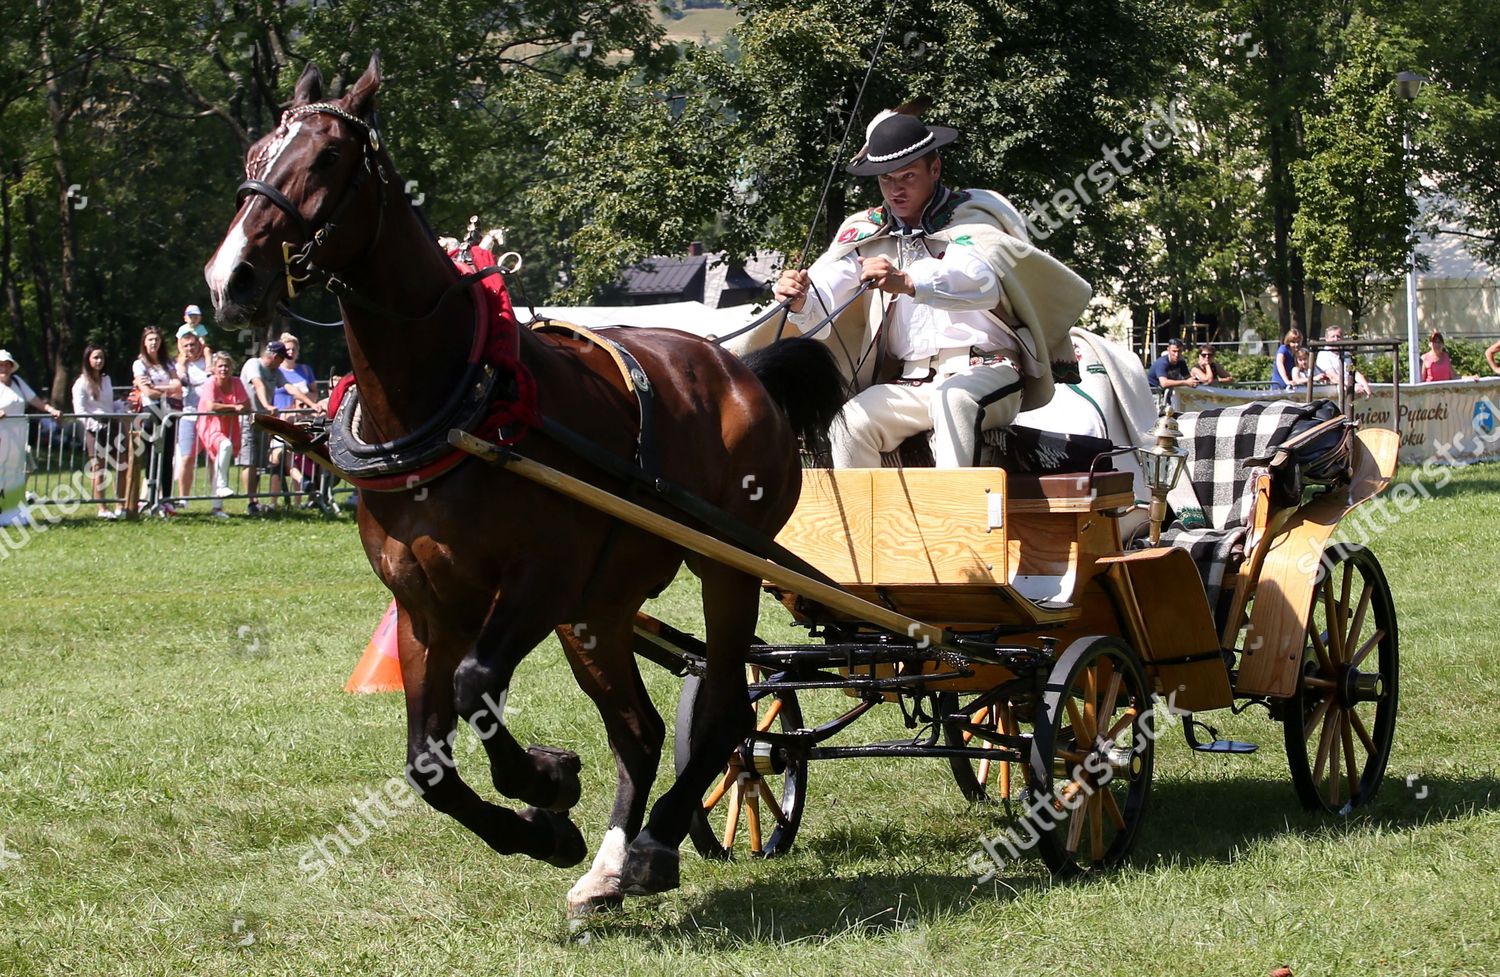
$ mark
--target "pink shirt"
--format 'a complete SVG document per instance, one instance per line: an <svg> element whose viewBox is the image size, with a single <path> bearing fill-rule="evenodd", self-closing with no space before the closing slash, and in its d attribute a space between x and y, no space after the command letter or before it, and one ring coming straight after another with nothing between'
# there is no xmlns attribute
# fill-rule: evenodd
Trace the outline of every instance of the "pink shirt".
<svg viewBox="0 0 1500 977"><path fill-rule="evenodd" d="M1422 375L1422 382L1448 381L1455 379L1450 358L1445 354L1439 359L1427 359L1433 354L1429 353L1423 355Z"/></svg>
<svg viewBox="0 0 1500 977"><path fill-rule="evenodd" d="M241 440L241 423L239 414L211 412L199 417L196 427L200 443L210 459L214 459L222 439L229 438L235 454L239 453ZM207 412L210 401L214 405L242 405L248 403L249 395L244 385L238 378L232 377L228 379L229 389L225 392L218 377L212 377L199 390L200 400L199 409Z"/></svg>

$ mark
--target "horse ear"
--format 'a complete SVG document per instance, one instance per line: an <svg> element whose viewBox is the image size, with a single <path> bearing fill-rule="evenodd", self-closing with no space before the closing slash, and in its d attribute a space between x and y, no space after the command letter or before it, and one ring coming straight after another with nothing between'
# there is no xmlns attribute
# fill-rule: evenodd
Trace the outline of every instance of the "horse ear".
<svg viewBox="0 0 1500 977"><path fill-rule="evenodd" d="M381 81L380 58L378 50L373 52L367 69L353 85L346 97L347 106L356 117L364 118L375 108L376 98Z"/></svg>
<svg viewBox="0 0 1500 977"><path fill-rule="evenodd" d="M303 104L319 100L323 93L323 79L321 73L316 64L309 62L304 69L295 87L293 100L294 104Z"/></svg>

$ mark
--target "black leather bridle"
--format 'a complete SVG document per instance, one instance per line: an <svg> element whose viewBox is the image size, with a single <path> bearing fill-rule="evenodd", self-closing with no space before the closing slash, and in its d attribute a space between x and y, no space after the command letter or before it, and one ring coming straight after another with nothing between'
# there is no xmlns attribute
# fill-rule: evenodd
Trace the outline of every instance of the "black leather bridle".
<svg viewBox="0 0 1500 977"><path fill-rule="evenodd" d="M292 107L283 114L279 128L285 130L298 120L313 114L329 114L352 126L361 138L363 160L326 219L309 221L280 189L250 173L264 157L253 160L247 167L247 178L237 187L236 204L242 206L246 198L255 194L265 198L290 218L304 239L301 247L295 249L290 241L281 243L287 301L297 296L299 286L309 282L322 285L340 299L389 320L415 322L431 318L447 300L481 278L506 271L497 265L462 276L447 288L427 312L414 316L402 314L364 298L353 287L314 261L318 249L326 245L365 184L375 178L377 227L357 262L373 253L383 231L386 189L390 182L390 173L379 157L381 142L378 126L358 117L333 102L315 102ZM325 327L339 327L343 322L320 323L298 316L282 303L281 311L301 321Z"/></svg>
<svg viewBox="0 0 1500 977"><path fill-rule="evenodd" d="M363 149L361 163L329 215L321 221L306 219L298 207L280 189L249 173L259 160L253 161L247 169L247 178L237 187L236 204L242 206L247 196L260 195L286 214L303 237L303 245L294 251L291 241L281 243L288 300L296 296L297 286L312 280L327 285L335 280L330 272L319 267L314 260L317 250L326 245L366 182L375 176L377 227L365 250L366 255L375 247L383 229L385 190L390 177L377 156L381 144L378 129L334 103L318 102L295 106L284 113L279 127L284 131L299 120L313 114L331 115L350 125L358 132Z"/></svg>

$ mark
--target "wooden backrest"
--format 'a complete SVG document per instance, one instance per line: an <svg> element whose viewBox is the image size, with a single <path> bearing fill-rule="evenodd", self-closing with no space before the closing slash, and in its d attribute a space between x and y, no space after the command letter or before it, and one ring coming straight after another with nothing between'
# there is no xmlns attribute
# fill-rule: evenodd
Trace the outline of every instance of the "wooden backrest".
<svg viewBox="0 0 1500 977"><path fill-rule="evenodd" d="M842 584L874 584L890 586L942 583L1006 584L1008 577L1005 519L1006 473L999 469L808 469L803 472L803 487L797 508L777 540Z"/></svg>

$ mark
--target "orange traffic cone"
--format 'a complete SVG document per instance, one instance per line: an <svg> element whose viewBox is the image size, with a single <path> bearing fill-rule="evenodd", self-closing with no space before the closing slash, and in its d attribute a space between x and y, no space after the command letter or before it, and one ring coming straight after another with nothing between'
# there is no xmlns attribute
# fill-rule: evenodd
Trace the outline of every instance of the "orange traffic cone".
<svg viewBox="0 0 1500 977"><path fill-rule="evenodd" d="M359 694L398 691L404 690L400 669L397 639L397 606L394 598L370 639L357 666L351 675L345 687L346 692Z"/></svg>

